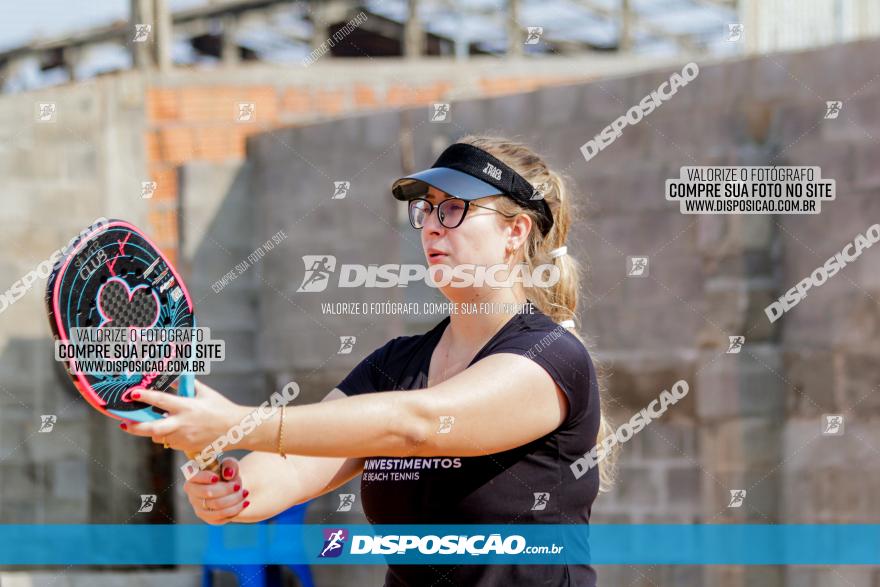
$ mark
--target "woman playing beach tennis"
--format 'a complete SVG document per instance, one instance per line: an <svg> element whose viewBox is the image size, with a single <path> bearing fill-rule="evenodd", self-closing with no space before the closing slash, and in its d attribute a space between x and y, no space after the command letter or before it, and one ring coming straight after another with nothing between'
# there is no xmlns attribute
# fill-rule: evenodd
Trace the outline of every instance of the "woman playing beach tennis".
<svg viewBox="0 0 880 587"><path fill-rule="evenodd" d="M360 474L362 506L370 524L587 524L597 492L611 481L609 458L576 477L570 464L590 451L607 433L594 365L574 326L578 295L577 264L565 247L572 216L566 183L525 145L498 138L466 136L446 149L432 167L394 182L393 196L408 203L410 224L419 231L428 265L516 266L524 263L528 271L546 264L558 268L556 284L535 287L518 280L509 287L494 288L486 283L457 288L454 282L439 288L449 302L505 309L500 312L452 313L423 335L396 337L367 356L321 403L281 408L235 446L253 451L240 461L225 459L221 478L206 470L189 479L184 488L198 516L210 524L257 522L332 490ZM199 382L196 399L145 390L139 399L168 411L168 417L156 422L125 425L128 431L191 453L200 451L254 409L237 405ZM389 565L385 586L462 585L596 585L595 571L587 565Z"/></svg>

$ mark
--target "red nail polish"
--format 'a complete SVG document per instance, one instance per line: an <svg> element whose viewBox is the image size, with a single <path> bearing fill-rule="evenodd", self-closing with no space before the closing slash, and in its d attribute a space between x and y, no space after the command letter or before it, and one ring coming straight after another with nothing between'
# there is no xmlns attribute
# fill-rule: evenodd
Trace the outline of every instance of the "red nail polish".
<svg viewBox="0 0 880 587"><path fill-rule="evenodd" d="M243 504L243 508L249 507L247 506L251 503L249 501L245 501Z"/></svg>
<svg viewBox="0 0 880 587"><path fill-rule="evenodd" d="M212 477L211 482L211 483L215 483L218 482L219 478L216 475Z"/></svg>
<svg viewBox="0 0 880 587"><path fill-rule="evenodd" d="M120 424L120 428L124 430L127 430L127 424L124 422Z"/></svg>
<svg viewBox="0 0 880 587"><path fill-rule="evenodd" d="M235 484L234 487L234 491L236 492L240 489L240 485L239 484Z"/></svg>
<svg viewBox="0 0 880 587"><path fill-rule="evenodd" d="M138 392L133 392L130 396L134 399L139 399L141 396L142 395Z"/></svg>
<svg viewBox="0 0 880 587"><path fill-rule="evenodd" d="M245 498L249 495L249 491L247 490L246 489L243 493L243 497L245 497Z"/></svg>
<svg viewBox="0 0 880 587"><path fill-rule="evenodd" d="M228 467L224 469L223 473L224 477L226 477L228 478L233 476L233 470L230 468Z"/></svg>

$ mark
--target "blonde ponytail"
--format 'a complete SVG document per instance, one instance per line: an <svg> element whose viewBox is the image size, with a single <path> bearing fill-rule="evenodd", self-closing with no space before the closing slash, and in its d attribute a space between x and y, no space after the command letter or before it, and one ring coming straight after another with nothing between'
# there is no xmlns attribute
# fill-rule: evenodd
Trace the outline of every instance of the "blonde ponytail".
<svg viewBox="0 0 880 587"><path fill-rule="evenodd" d="M498 198L495 202L497 209L506 214L524 213L531 216L535 227L530 234L523 252L523 261L531 272L539 265L548 263L555 264L560 270L558 283L550 287L526 287L527 296L543 313L558 323L571 322L567 329L588 348L590 343L578 331L577 309L580 292L581 271L577 259L568 252L551 256L551 252L567 246L569 229L577 216L565 178L549 168L543 160L526 145L500 137L468 135L456 141L473 145L490 153L507 164L535 187L550 207L554 220L554 225L548 234L543 237L537 227L537 213L519 204L511 198ZM600 492L609 491L614 483L616 456L616 446L610 451L606 452L599 464ZM597 444L601 445L603 439L615 432L606 416L604 407L600 407L600 423ZM594 360L601 396L605 395L605 377L602 367Z"/></svg>

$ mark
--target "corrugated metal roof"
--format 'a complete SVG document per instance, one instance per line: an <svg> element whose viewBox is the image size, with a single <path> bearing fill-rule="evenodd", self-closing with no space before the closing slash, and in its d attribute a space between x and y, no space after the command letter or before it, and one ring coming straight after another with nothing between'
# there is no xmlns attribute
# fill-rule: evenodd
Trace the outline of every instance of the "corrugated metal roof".
<svg viewBox="0 0 880 587"><path fill-rule="evenodd" d="M742 48L726 41L727 24L737 20L735 10L713 5L711 0L632 0L636 23L633 27L633 53L672 54L679 50L677 43L656 31L687 35L713 54L733 53ZM620 0L521 0L519 21L522 27L543 27L542 42L524 46L524 53L554 53L561 44L573 47L615 48L618 40L617 8ZM87 11L82 5L55 0L30 0L27 11L18 8L14 31L9 30L10 23L0 24L0 47L28 45L38 29L40 39L57 38L123 20L127 17L128 0L90 0ZM505 0L421 0L420 19L426 31L481 51L502 54L507 50ZM279 63L300 62L312 49L303 39L310 38L312 25L307 18L308 8L304 3L290 3L275 11L268 20L242 19L235 35L238 44L256 53L261 60ZM92 46L81 59L76 69L78 76L89 77L106 71L131 67L131 59L126 48L107 44ZM35 59L16 71L10 86L34 87L58 83L58 71L40 71ZM363 0L362 6L377 16L403 23L407 10L407 0ZM190 64L217 61L213 57L201 55L190 46L187 39L178 37L172 47L175 62ZM169 0L173 12L208 5L204 0ZM34 22L26 23L29 13Z"/></svg>

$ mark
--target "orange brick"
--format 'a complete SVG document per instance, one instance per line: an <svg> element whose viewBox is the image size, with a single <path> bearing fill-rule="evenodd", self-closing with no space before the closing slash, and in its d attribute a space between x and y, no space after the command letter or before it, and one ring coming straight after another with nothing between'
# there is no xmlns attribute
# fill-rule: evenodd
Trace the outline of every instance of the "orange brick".
<svg viewBox="0 0 880 587"><path fill-rule="evenodd" d="M534 80L527 78L514 78L508 77L506 78L497 78L481 79L480 84L481 88L486 95L493 95L515 93L533 90L536 86Z"/></svg>
<svg viewBox="0 0 880 587"><path fill-rule="evenodd" d="M268 130L266 125L262 125L258 123L259 124L239 124L234 127L239 137L244 137L245 138L253 134L257 134L265 132Z"/></svg>
<svg viewBox="0 0 880 587"><path fill-rule="evenodd" d="M597 76L585 75L581 75L577 76L559 76L551 78L546 78L542 80L535 80L540 81L543 85L547 85L549 83L553 85L567 85L579 83L584 83L584 82L594 78Z"/></svg>
<svg viewBox="0 0 880 587"><path fill-rule="evenodd" d="M439 101L443 101L454 85L450 82L439 81L434 83L433 87L430 90L429 103Z"/></svg>
<svg viewBox="0 0 880 587"><path fill-rule="evenodd" d="M483 93L487 95L492 95L511 91L509 86L505 80L497 79L482 79L480 82L480 87Z"/></svg>
<svg viewBox="0 0 880 587"><path fill-rule="evenodd" d="M406 85L395 84L390 87L386 95L386 104L390 106L405 106L412 103L412 95L413 91L411 87Z"/></svg>
<svg viewBox="0 0 880 587"><path fill-rule="evenodd" d="M154 240L159 243L160 248L166 247L170 244L174 244L178 243L178 219L176 210L170 209L159 210L153 209L148 212L148 223L150 234Z"/></svg>
<svg viewBox="0 0 880 587"><path fill-rule="evenodd" d="M285 112L302 113L306 113L311 112L312 104L312 99L310 90L306 89L289 88L283 93L281 101L281 107Z"/></svg>
<svg viewBox="0 0 880 587"><path fill-rule="evenodd" d="M234 102L251 102L255 103L256 118L256 123L272 123L278 120L279 102L278 93L274 87L270 86L252 86L248 87L244 87L238 93L239 97Z"/></svg>
<svg viewBox="0 0 880 587"><path fill-rule="evenodd" d="M432 101L432 96L435 94L430 87L417 87L413 88L409 96L409 104L412 105L426 104Z"/></svg>
<svg viewBox="0 0 880 587"><path fill-rule="evenodd" d="M245 159L246 155L246 139L239 136L239 133L236 133L233 129L233 133L236 137L236 139L233 143L230 153L231 158L237 160L241 160Z"/></svg>
<svg viewBox="0 0 880 587"><path fill-rule="evenodd" d="M237 103L247 101L241 98L240 94L233 88L222 86L211 86L207 87L190 87L182 89L180 97L180 118L187 122L234 122L238 110Z"/></svg>
<svg viewBox="0 0 880 587"><path fill-rule="evenodd" d="M421 106L435 102L441 101L447 93L451 86L451 84L447 82L436 82L432 84L418 89L417 95Z"/></svg>
<svg viewBox="0 0 880 587"><path fill-rule="evenodd" d="M145 133L145 149L147 162L150 163L160 161L163 157L160 146L160 140L158 132L154 131L149 131Z"/></svg>
<svg viewBox="0 0 880 587"><path fill-rule="evenodd" d="M232 159L242 159L244 155L244 140L241 132L237 130L236 126L257 126L240 124L241 125L231 125L193 128L193 132L195 139L195 151L197 159L213 161L224 161Z"/></svg>
<svg viewBox="0 0 880 587"><path fill-rule="evenodd" d="M147 93L147 111L150 122L161 122L175 120L179 117L179 98L177 89L165 88L150 88Z"/></svg>
<svg viewBox="0 0 880 587"><path fill-rule="evenodd" d="M315 105L318 112L325 114L337 114L345 111L345 95L343 90L317 90L315 93Z"/></svg>
<svg viewBox="0 0 880 587"><path fill-rule="evenodd" d="M162 251L168 260L173 266L178 267L178 249L176 244L170 244L166 246L159 245Z"/></svg>
<svg viewBox="0 0 880 587"><path fill-rule="evenodd" d="M178 126L161 129L159 132L159 141L162 155L164 162L179 164L195 158L195 147L191 129L187 127Z"/></svg>
<svg viewBox="0 0 880 587"><path fill-rule="evenodd" d="M237 144L236 148L240 148L240 158L243 159L247 156L247 139L250 135L267 132L267 128L254 125L239 125L233 129L237 134Z"/></svg>
<svg viewBox="0 0 880 587"><path fill-rule="evenodd" d="M151 165L150 174L151 179L157 183L156 189L153 195L153 201L175 201L178 196L178 170L174 167L158 165Z"/></svg>
<svg viewBox="0 0 880 587"><path fill-rule="evenodd" d="M370 108L379 106L380 104L375 94L374 88L364 84L355 84L354 91L354 103L356 108Z"/></svg>
<svg viewBox="0 0 880 587"><path fill-rule="evenodd" d="M448 82L436 82L430 85L417 87L406 85L395 85L390 88L386 96L386 104L393 106L415 106L426 105L440 101L446 96L452 84Z"/></svg>

